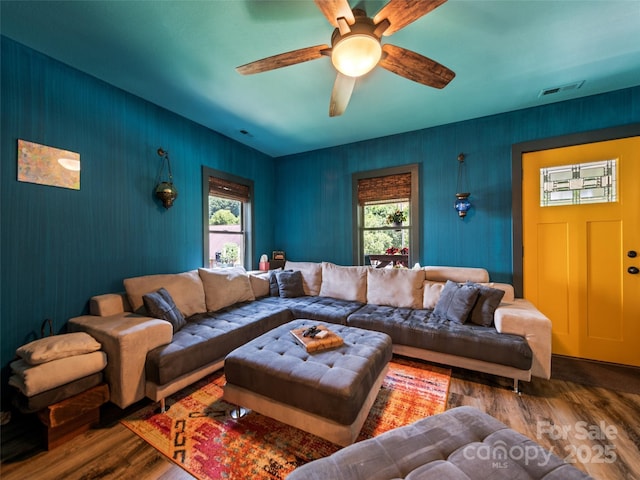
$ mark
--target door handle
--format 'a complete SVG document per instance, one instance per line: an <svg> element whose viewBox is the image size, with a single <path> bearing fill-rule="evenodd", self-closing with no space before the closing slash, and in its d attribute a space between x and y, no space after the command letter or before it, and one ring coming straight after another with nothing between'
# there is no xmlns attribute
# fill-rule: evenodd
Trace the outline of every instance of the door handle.
<svg viewBox="0 0 640 480"><path fill-rule="evenodd" d="M637 267L633 266L630 266L627 270L629 274L634 274L634 275L639 273L640 271Z"/></svg>

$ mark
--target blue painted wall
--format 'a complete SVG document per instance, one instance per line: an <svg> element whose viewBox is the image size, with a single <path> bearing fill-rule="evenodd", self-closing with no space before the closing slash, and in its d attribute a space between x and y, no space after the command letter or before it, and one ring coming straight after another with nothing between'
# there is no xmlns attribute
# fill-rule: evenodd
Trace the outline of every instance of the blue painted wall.
<svg viewBox="0 0 640 480"><path fill-rule="evenodd" d="M420 163L422 226L419 262L423 265L473 266L487 268L493 281L512 282L511 146L516 143L640 122L640 86L610 93L547 105L348 145L279 158L276 166L278 182L278 208L283 214L277 216L276 245L292 260L324 260L342 264L352 264L352 220L351 175L355 172L412 163ZM456 190L458 155L465 152L468 183L474 207L464 220L460 219L453 208Z"/></svg>
<svg viewBox="0 0 640 480"><path fill-rule="evenodd" d="M421 164L422 243L420 263L487 267L495 281L511 281L511 144L520 142L626 124L640 121L640 87L288 157L273 159L185 119L66 66L1 36L1 222L0 230L1 262L0 289L2 386L6 385L7 366L18 346L36 337L43 318L52 317L59 331L69 317L84 313L91 295L122 290L122 278L145 274L183 271L201 266L202 247L201 210L201 165L205 165L255 180L256 255L282 248L292 260L332 261L341 264L352 264L351 173L410 163ZM82 162L81 191L17 182L17 138L80 152ZM152 196L160 162L155 150L161 146L170 152L174 176L180 195L173 208L165 211ZM458 153L465 153L474 210L462 221L453 210Z"/></svg>
<svg viewBox="0 0 640 480"><path fill-rule="evenodd" d="M62 329L68 318L85 313L91 295L123 290L122 279L135 275L186 271L201 266L203 247L201 183L201 166L205 165L255 180L256 252L269 251L273 248L272 186L274 181L274 160L267 156L40 54L1 36L1 43L1 273L1 323L3 380L6 380L7 364L14 357L15 348L39 335L42 319L53 318L57 330ZM81 187L79 191L17 181L17 139L23 139L81 153ZM169 151L179 196L172 208L166 211L152 195L161 162L155 150L160 146Z"/></svg>

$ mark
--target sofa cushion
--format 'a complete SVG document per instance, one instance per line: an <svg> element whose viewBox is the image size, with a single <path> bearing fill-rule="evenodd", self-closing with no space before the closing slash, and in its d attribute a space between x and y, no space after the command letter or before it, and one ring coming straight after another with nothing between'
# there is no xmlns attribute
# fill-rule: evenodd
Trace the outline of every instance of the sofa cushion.
<svg viewBox="0 0 640 480"><path fill-rule="evenodd" d="M284 270L297 270L301 271L303 279L303 286L305 295L319 295L322 281L322 266L320 263L308 262L294 262L286 260Z"/></svg>
<svg viewBox="0 0 640 480"><path fill-rule="evenodd" d="M431 281L444 282L450 280L461 283L469 281L478 283L487 282L489 281L489 275L487 270L483 268L463 267L437 266L425 266L424 268L426 279Z"/></svg>
<svg viewBox="0 0 640 480"><path fill-rule="evenodd" d="M213 312L240 302L251 301L255 300L249 277L243 267L234 267L232 268L208 269L202 268L198 269L204 288L206 303L206 311Z"/></svg>
<svg viewBox="0 0 640 480"><path fill-rule="evenodd" d="M467 321L478 297L478 289L473 283L459 284L457 282L447 281L442 291L433 313L447 319L447 320L463 324Z"/></svg>
<svg viewBox="0 0 640 480"><path fill-rule="evenodd" d="M439 299L445 284L444 282L436 282L425 280L423 287L424 291L423 298L423 308L433 310L435 307Z"/></svg>
<svg viewBox="0 0 640 480"><path fill-rule="evenodd" d="M378 305L386 305L398 307L415 308L422 308L423 302L423 284L425 279L423 270L413 270L390 268L392 269L383 268L381 269L367 269L367 303Z"/></svg>
<svg viewBox="0 0 640 480"><path fill-rule="evenodd" d="M320 296L302 296L304 297L290 298L271 297L259 300L265 304L270 304L277 308L285 307L291 312L293 319L307 319L338 324L346 325L348 316L363 306L363 303Z"/></svg>
<svg viewBox="0 0 640 480"><path fill-rule="evenodd" d="M433 314L433 310L402 308L367 304L347 317L347 325L370 329L387 333L392 339L394 345L402 345L474 359L496 364L509 366L524 370L530 369L532 365L532 351L526 339L519 335L500 333L493 327L483 327L469 322L463 325Z"/></svg>
<svg viewBox="0 0 640 480"><path fill-rule="evenodd" d="M183 316L178 309L169 293L163 288L158 289L160 290L143 295L143 302L149 316L165 320L171 323L174 333L184 326L186 322Z"/></svg>
<svg viewBox="0 0 640 480"><path fill-rule="evenodd" d="M278 286L279 296L283 298L294 298L304 296L306 295L303 288L302 273L299 271L282 271L275 274Z"/></svg>
<svg viewBox="0 0 640 480"><path fill-rule="evenodd" d="M270 294L270 286L269 277L267 273L250 273L249 276L251 287L254 294L255 298L259 298L267 296Z"/></svg>
<svg viewBox="0 0 640 480"><path fill-rule="evenodd" d="M181 313L186 317L190 316L197 313L206 311L205 295L202 282L197 270L175 274L166 274L150 275L125 279L123 283L128 296L132 311L143 315L146 313L142 298L144 294L152 292L164 287L170 294Z"/></svg>
<svg viewBox="0 0 640 480"><path fill-rule="evenodd" d="M494 321L494 314L502 299L505 294L504 290L499 289L477 284L472 284L478 291L478 296L469 316L469 321L482 326L490 327Z"/></svg>
<svg viewBox="0 0 640 480"><path fill-rule="evenodd" d="M362 303L366 302L367 292L367 273L368 267L360 266L340 266L326 262L322 262L322 283L319 295L322 296L353 301L357 301Z"/></svg>
<svg viewBox="0 0 640 480"><path fill-rule="evenodd" d="M200 313L189 318L186 326L175 334L171 342L151 350L147 355L145 370L147 380L159 385L163 385L183 375L193 372L206 365L223 360L228 353L252 339L292 319L291 314L284 305L279 305L269 300L284 300L268 297L251 302L238 304L215 312Z"/></svg>
<svg viewBox="0 0 640 480"><path fill-rule="evenodd" d="M12 400L12 403L23 413L35 413L44 408L81 393L102 383L103 381L103 371L81 377L81 378L62 385L28 397L18 390Z"/></svg>
<svg viewBox="0 0 640 480"><path fill-rule="evenodd" d="M19 389L25 396L29 397L60 386L89 375L102 371L107 364L107 357L104 351L95 351L90 353L57 359L34 366L27 364L24 360L20 359L10 363L12 374L9 380L9 384Z"/></svg>
<svg viewBox="0 0 640 480"><path fill-rule="evenodd" d="M101 344L88 334L83 332L77 332L47 337L30 342L20 347L16 351L16 355L21 358L29 365L37 365L62 358L77 355L85 354L100 350Z"/></svg>

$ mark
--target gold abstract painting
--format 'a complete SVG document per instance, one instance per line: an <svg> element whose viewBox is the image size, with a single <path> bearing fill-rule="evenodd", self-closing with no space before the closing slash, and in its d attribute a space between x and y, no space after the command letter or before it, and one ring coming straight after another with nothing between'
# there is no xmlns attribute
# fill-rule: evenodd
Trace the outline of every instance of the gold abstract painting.
<svg viewBox="0 0 640 480"><path fill-rule="evenodd" d="M80 154L19 139L18 144L18 181L48 185L78 190L80 189Z"/></svg>

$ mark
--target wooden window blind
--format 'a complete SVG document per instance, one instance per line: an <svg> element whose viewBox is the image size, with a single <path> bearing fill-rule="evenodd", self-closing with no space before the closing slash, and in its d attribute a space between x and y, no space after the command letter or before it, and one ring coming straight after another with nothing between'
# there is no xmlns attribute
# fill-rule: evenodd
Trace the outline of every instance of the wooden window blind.
<svg viewBox="0 0 640 480"><path fill-rule="evenodd" d="M358 181L358 205L362 205L375 203L408 200L411 198L411 173L398 174L360 179Z"/></svg>
<svg viewBox="0 0 640 480"><path fill-rule="evenodd" d="M227 180L215 177L209 177L209 191L210 195L223 198L245 202L248 202L250 197L250 191L249 186L237 183Z"/></svg>

